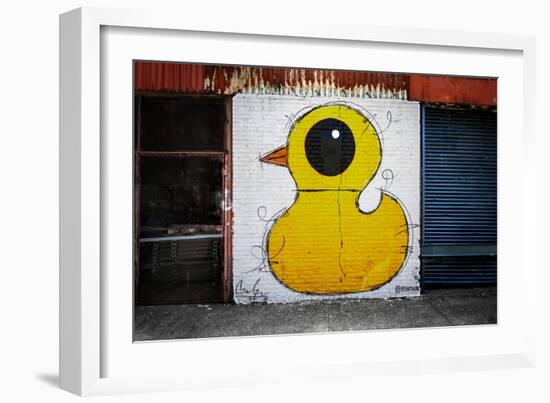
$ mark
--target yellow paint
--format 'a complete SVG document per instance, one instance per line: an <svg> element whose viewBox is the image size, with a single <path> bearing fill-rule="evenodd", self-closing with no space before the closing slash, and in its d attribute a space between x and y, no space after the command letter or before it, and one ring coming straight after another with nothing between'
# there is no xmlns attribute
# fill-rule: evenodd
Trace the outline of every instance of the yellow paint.
<svg viewBox="0 0 550 403"><path fill-rule="evenodd" d="M329 105L312 110L300 119L290 131L287 148L288 167L297 185L297 196L295 201L274 224L269 234L268 245L269 260L272 272L284 284L295 291L319 294L330 294L347 293L371 290L389 281L401 269L407 253L408 229L405 214L398 201L383 192L378 209L368 213L361 212L358 208L359 194L375 175L381 160L381 146L376 130L364 116L355 110L343 105ZM342 175L326 176L319 173L310 165L305 153L305 138L310 128L317 122L327 118L336 118L346 123L352 131L356 146L354 159Z"/></svg>

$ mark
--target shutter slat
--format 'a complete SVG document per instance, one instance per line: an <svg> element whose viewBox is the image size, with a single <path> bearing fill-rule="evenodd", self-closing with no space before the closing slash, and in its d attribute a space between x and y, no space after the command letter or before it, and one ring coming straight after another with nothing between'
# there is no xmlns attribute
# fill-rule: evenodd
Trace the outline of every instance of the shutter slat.
<svg viewBox="0 0 550 403"><path fill-rule="evenodd" d="M486 110L458 110L433 107L423 107L423 195L422 199L423 217L423 245L497 244L497 116L495 112ZM466 258L462 256L422 257L422 278L424 286L484 285L496 283L496 256L479 256Z"/></svg>

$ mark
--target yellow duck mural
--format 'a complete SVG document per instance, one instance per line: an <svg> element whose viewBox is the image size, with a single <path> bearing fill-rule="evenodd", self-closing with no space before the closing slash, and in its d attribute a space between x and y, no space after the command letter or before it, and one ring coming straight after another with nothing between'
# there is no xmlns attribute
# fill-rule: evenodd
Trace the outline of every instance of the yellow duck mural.
<svg viewBox="0 0 550 403"><path fill-rule="evenodd" d="M390 281L399 271L406 259L409 239L407 220L403 208L396 199L383 191L379 205L375 210L367 213L360 211L358 201L360 193L375 176L382 158L382 150L378 134L371 122L359 111L347 105L329 104L312 109L296 121L290 130L287 145L276 150L261 158L262 162L280 165L288 168L296 184L296 197L294 202L273 224L268 234L267 249L271 271L284 285L298 292L316 294L339 294L373 290Z"/></svg>

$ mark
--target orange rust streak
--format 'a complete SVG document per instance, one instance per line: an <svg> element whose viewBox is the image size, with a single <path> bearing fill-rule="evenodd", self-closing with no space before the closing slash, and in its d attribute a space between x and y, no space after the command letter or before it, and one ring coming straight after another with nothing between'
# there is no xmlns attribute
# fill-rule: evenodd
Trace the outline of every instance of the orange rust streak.
<svg viewBox="0 0 550 403"><path fill-rule="evenodd" d="M287 159L287 150L286 146L283 146L260 158L261 162L284 166L286 167L288 166Z"/></svg>

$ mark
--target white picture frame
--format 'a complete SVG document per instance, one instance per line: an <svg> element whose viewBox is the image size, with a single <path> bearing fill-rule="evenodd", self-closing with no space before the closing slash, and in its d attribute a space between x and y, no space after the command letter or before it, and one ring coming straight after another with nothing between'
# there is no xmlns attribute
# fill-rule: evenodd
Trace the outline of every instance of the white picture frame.
<svg viewBox="0 0 550 403"><path fill-rule="evenodd" d="M60 386L80 396L266 383L316 380L389 374L527 367L535 365L535 282L528 280L537 276L535 244L528 232L536 227L535 209L525 190L535 188L536 175L524 176L505 161L518 152L525 164L534 154L535 39L529 36L365 26L361 24L330 24L305 18L293 26L262 21L216 21L163 11L80 8L60 16ZM189 61L247 64L288 65L290 56L301 66L296 49L314 45L317 51L384 53L385 59L373 59L369 70L437 73L498 76L499 161L498 326L376 331L326 335L278 336L144 343L132 343L128 327L132 320L131 283L124 283L131 273L107 271L111 258L124 260L131 233L120 235L126 243L118 250L116 238L127 227L117 225L119 217L105 212L124 209L131 183L125 185L123 198L111 193L127 176L127 168L119 169L110 162L115 149L126 150L125 158L132 155L127 142L109 135L115 127L127 130L131 93L125 93L132 78L127 61L144 55L153 60L179 61L175 48ZM318 58L306 67L365 68L365 60ZM210 356L232 364L229 373L213 367ZM219 46L221 40L234 45L214 56L207 46ZM510 304L515 287L520 287L528 297ZM290 53L276 55L260 48L283 47ZM377 345L369 354L357 353L359 345ZM121 119L112 120L110 106L122 109ZM456 63L462 58L486 60L483 64ZM343 345L346 355L331 353ZM140 48L131 43L139 34ZM456 341L452 349L446 341Z"/></svg>

